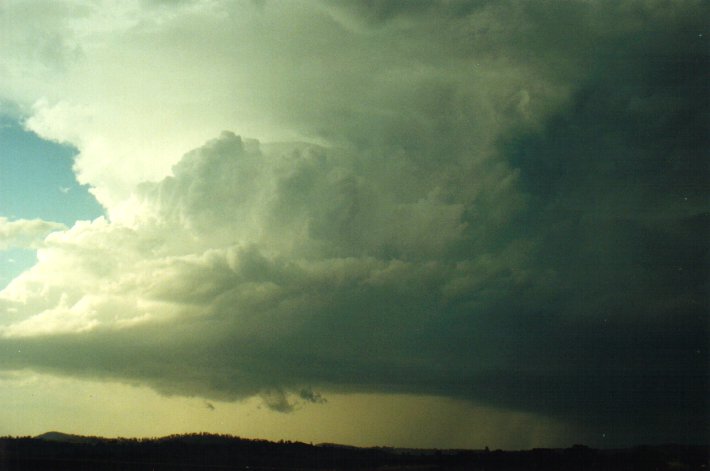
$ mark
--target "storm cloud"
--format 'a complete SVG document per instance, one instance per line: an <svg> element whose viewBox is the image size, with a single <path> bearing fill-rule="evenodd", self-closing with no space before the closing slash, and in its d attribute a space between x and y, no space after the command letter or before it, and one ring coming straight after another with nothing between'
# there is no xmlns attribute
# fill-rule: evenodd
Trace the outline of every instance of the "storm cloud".
<svg viewBox="0 0 710 471"><path fill-rule="evenodd" d="M292 19L287 34L274 29L295 6L265 2L240 18L228 4L211 11L186 1L171 17L163 7L146 2L144 10L165 22L161 28L127 22L125 35L157 38L156 50L170 50L176 30L217 41L224 60L207 69L224 78L231 69L249 71L230 82L235 111L221 102L213 120L227 130L183 155L158 156L148 170L112 176L107 158L121 167L125 149L104 149L83 136L102 131L107 142L119 135L102 129L102 117L59 128L55 124L80 108L91 115L92 96L70 95L79 103L38 101L27 124L45 136L72 141L80 151L76 169L106 206L108 216L48 235L38 253L38 264L15 279L0 294L0 367L144 383L165 394L197 395L212 400L261 396L268 407L290 413L301 403L323 403L327 392L363 391L438 395L548 416L581 426L591 436L613 429L618 444L672 441L703 443L707 439L708 285L708 52L703 20L710 13L704 2L309 2ZM261 142L231 128L239 103L249 119L257 115L280 135L299 136L299 141ZM248 31L252 50L227 47L219 41L241 37ZM174 110L192 106L178 83ZM188 81L210 83L203 75L182 72ZM115 109L100 100L95 112ZM148 148L156 148L163 138L158 132ZM221 25L226 32L209 33L211 25ZM242 84L253 96L243 101Z"/></svg>

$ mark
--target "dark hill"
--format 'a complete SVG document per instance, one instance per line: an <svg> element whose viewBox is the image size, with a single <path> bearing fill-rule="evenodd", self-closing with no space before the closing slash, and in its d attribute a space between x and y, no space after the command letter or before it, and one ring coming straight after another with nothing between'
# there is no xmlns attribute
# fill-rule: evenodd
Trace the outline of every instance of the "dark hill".
<svg viewBox="0 0 710 471"><path fill-rule="evenodd" d="M403 470L496 470L500 471L535 470L639 470L669 471L674 470L708 470L708 447L681 446L677 445L642 447L618 450L597 450L578 445L568 449L538 449L521 451L428 450L410 450L386 448L362 448L329 444L311 445L299 442L282 441L277 443L264 440L250 440L226 435L202 434L175 435L152 439L139 439L87 437L51 431L34 438L0 438L0 471L80 470L113 471L148 471L220 469L225 470L365 470L386 469L390 471Z"/></svg>
<svg viewBox="0 0 710 471"><path fill-rule="evenodd" d="M98 437L89 437L64 433L55 431L51 431L39 435L35 437L36 439L53 442L66 443L95 443L101 441L102 439Z"/></svg>

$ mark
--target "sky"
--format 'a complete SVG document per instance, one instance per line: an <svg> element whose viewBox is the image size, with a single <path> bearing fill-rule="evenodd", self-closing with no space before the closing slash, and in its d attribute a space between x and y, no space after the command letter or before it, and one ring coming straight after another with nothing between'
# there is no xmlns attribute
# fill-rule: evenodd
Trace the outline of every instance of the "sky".
<svg viewBox="0 0 710 471"><path fill-rule="evenodd" d="M204 431L258 438L411 447L516 449L584 444L600 447L708 442L709 167L708 2L698 1L511 1L415 0L307 1L11 0L0 3L0 398L0 435L33 435L52 430L89 435L148 436Z"/></svg>
<svg viewBox="0 0 710 471"><path fill-rule="evenodd" d="M24 129L19 122L6 115L0 122L0 249L2 264L0 268L0 286L5 287L13 278L36 263L35 251L42 239L49 233L59 229L65 229L79 219L93 219L103 214L103 209L85 188L79 185L72 170L73 157L76 153L75 149L44 140L32 132Z"/></svg>

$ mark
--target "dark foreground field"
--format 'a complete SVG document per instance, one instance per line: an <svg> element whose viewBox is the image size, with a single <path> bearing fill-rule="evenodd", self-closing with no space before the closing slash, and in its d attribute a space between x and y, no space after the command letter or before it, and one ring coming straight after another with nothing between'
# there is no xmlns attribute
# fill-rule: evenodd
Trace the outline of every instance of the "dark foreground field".
<svg viewBox="0 0 710 471"><path fill-rule="evenodd" d="M0 438L0 471L65 470L119 471L128 470L154 471L177 470L422 470L450 469L455 470L608 470L708 470L708 447L695 447L672 445L612 450L597 450L578 445L568 449L536 449L527 451L409 450L386 448L359 448L327 444L313 445L296 442L272 442L261 440L249 440L229 436L202 434L172 436L154 439L109 439L68 435L53 432L34 438Z"/></svg>

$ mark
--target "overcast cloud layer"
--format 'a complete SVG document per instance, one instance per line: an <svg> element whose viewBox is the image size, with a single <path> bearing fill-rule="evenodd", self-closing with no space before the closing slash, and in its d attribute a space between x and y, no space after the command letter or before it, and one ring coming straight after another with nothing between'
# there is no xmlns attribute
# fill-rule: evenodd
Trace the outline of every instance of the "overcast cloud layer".
<svg viewBox="0 0 710 471"><path fill-rule="evenodd" d="M273 409L291 411L297 401L323 403L322 391L363 391L434 394L548 416L586 427L590 434L613 429L620 444L656 441L707 441L708 290L708 51L705 22L710 10L705 2L253 2L142 3L6 2L0 8L4 39L0 45L0 98L38 134L77 146L76 173L107 209L107 217L74 225L49 235L38 252L38 263L0 292L0 366L144 383L163 393L233 400L260 394ZM16 21L30 9L38 21ZM0 231L16 223L0 219Z"/></svg>

